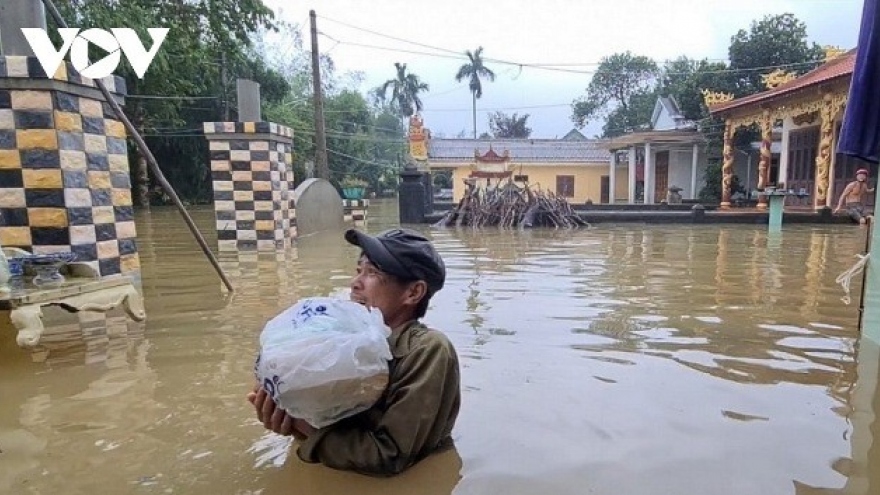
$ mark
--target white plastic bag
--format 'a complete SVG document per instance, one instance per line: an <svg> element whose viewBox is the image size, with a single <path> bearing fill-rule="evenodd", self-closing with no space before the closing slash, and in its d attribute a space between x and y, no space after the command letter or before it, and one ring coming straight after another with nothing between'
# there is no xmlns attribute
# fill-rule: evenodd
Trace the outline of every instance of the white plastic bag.
<svg viewBox="0 0 880 495"><path fill-rule="evenodd" d="M315 428L322 428L368 409L378 401L388 382L388 362L392 357L387 339L391 332L378 309L370 309L358 303L344 299L315 297L303 299L268 322L260 335L260 351L255 364L256 377L278 406L294 417L303 419Z"/></svg>

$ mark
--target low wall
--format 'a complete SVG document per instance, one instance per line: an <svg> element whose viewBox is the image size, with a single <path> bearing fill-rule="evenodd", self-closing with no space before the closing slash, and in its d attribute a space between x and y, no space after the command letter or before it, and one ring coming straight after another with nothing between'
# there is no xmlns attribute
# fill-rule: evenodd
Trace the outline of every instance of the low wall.
<svg viewBox="0 0 880 495"><path fill-rule="evenodd" d="M769 214L765 212L749 211L714 211L708 210L670 211L650 210L632 211L610 210L603 211L598 209L591 211L575 211L580 217L591 224L630 223L693 224L769 224ZM851 224L850 218L843 216L833 216L819 212L803 211L784 212L783 224ZM425 223L433 224L442 219L446 212L435 212L426 216Z"/></svg>

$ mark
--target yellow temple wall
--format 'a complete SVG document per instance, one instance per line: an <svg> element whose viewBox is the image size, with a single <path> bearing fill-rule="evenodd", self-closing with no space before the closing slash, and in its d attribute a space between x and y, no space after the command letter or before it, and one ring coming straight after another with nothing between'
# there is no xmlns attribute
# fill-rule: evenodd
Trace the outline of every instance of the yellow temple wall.
<svg viewBox="0 0 880 495"><path fill-rule="evenodd" d="M619 165L616 169L615 195L610 199L613 204L615 200L619 201L626 202L628 198L628 169Z"/></svg>
<svg viewBox="0 0 880 495"><path fill-rule="evenodd" d="M583 203L590 199L594 203L601 203L601 177L609 175L609 167L607 163L597 164L579 164L569 165L539 164L512 165L513 174L528 176L528 184L533 187L538 187L542 190L556 192L557 176L574 176L574 197L566 198L569 203ZM472 170L470 164L454 166L453 179L453 195L456 203L462 199L466 189L464 179L468 178ZM627 194L627 170L619 169L616 175L615 197L620 198L625 198ZM486 179L478 179L478 184L483 187L486 183ZM493 179L491 184L495 184L498 180ZM447 168L451 165L445 164L442 168Z"/></svg>

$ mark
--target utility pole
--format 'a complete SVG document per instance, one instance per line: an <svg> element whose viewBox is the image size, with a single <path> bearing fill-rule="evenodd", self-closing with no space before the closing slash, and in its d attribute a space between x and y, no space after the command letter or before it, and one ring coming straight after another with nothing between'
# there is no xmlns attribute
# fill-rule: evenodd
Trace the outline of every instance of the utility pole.
<svg viewBox="0 0 880 495"><path fill-rule="evenodd" d="M316 158L315 162L316 166L317 178L329 180L329 172L326 143L322 91L320 65L318 46L316 19L316 14L314 10L310 10L311 36L311 46L313 81L314 111Z"/></svg>

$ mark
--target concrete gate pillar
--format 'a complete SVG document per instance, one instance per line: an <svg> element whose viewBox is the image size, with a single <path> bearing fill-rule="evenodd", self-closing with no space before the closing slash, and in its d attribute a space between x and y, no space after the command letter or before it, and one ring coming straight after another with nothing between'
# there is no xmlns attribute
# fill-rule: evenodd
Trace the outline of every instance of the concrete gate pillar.
<svg viewBox="0 0 880 495"><path fill-rule="evenodd" d="M140 270L137 248L125 127L118 119L93 80L83 77L66 61L51 75L46 74L35 57L8 53L0 54L0 242L5 247L17 247L39 254L75 252L78 262L90 263L101 277ZM123 105L126 92L125 81L116 75L102 80L118 103ZM10 38L6 32L4 42Z"/></svg>
<svg viewBox="0 0 880 495"><path fill-rule="evenodd" d="M294 174L292 168L293 129L274 123L260 121L256 122L204 122L204 131L209 144L218 245L219 251L232 251L247 250L270 251L289 247L296 234L296 223L293 193Z"/></svg>

